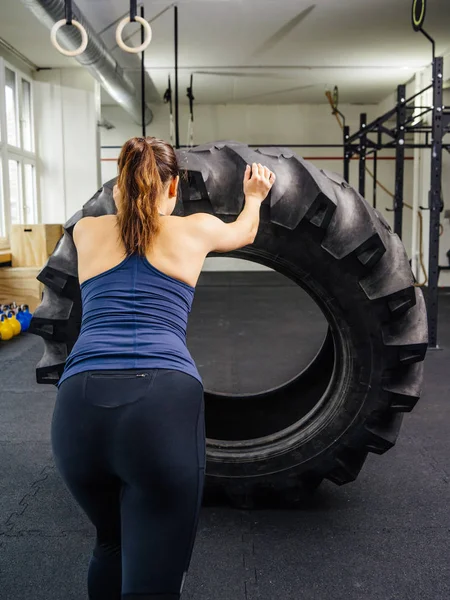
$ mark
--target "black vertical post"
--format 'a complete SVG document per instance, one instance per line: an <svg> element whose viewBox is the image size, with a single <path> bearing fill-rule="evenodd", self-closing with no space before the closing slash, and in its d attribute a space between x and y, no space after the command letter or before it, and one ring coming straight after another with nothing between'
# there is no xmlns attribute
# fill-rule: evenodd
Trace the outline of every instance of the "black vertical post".
<svg viewBox="0 0 450 600"><path fill-rule="evenodd" d="M72 15L73 17L72 8L72 0L66 0L65 3L65 14L66 24L68 25L72 25Z"/></svg>
<svg viewBox="0 0 450 600"><path fill-rule="evenodd" d="M374 151L373 158L374 161L373 166L373 207L376 208L377 206L377 150Z"/></svg>
<svg viewBox="0 0 450 600"><path fill-rule="evenodd" d="M402 235L403 210L404 182L405 143L406 102L406 89L405 85L399 85L397 89L397 114L396 137L396 151L395 174L395 188L394 211L394 231L401 239Z"/></svg>
<svg viewBox="0 0 450 600"><path fill-rule="evenodd" d="M146 138L146 105L145 82L145 50L143 50L141 54L141 102L142 124L142 137ZM144 29L141 25L141 43L143 43L145 38L144 33ZM144 8L142 5L140 8L140 16L144 19Z"/></svg>
<svg viewBox="0 0 450 600"><path fill-rule="evenodd" d="M439 231L441 200L442 154L442 143L443 133L442 120L443 92L442 88L443 76L443 58L435 58L433 62L433 97L432 130L431 171L431 186L429 196L430 219L429 240L429 258L428 307L429 343L430 348L437 348L438 308L438 282L439 272L438 268L439 256Z"/></svg>
<svg viewBox="0 0 450 600"><path fill-rule="evenodd" d="M350 130L349 126L344 126L343 133L344 138L343 142L344 148L344 165L343 176L346 182L349 183L350 177L350 164L351 152L350 148L348 144L348 140L350 135Z"/></svg>
<svg viewBox="0 0 450 600"><path fill-rule="evenodd" d="M179 6L175 5L174 10L174 22L175 56L175 144L176 148L180 148L179 121L179 98L178 75L178 7Z"/></svg>
<svg viewBox="0 0 450 600"><path fill-rule="evenodd" d="M360 137L359 160L359 192L361 196L365 196L366 155L367 141L367 137L366 133L362 133ZM367 122L367 113L360 113L360 130L364 132Z"/></svg>

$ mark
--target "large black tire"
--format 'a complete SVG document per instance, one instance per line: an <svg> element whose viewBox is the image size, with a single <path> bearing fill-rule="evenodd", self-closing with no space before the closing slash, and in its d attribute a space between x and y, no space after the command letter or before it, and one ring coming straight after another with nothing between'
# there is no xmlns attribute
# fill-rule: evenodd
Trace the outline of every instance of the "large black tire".
<svg viewBox="0 0 450 600"><path fill-rule="evenodd" d="M228 222L235 219L243 207L242 179L246 163L263 162L277 174L277 181L261 212L261 225L254 244L231 254L272 267L309 291L329 321L329 333L323 347L311 365L295 379L278 388L257 395L226 398L206 392L207 470L207 498L221 495L241 507L264 504L294 504L306 489L317 485L324 477L340 485L356 479L369 452L382 454L396 443L404 412L411 411L419 398L427 339L426 306L421 292L415 285L404 247L380 214L339 176L316 168L284 148L254 149L232 142L220 142L178 152L180 167L188 173L182 182L178 214L209 212ZM78 335L81 313L79 289L76 272L77 258L71 235L74 223L83 216L113 213L112 189L114 181L109 182L66 224L64 236L38 278L46 287L42 304L37 309L30 329L45 339L46 351L37 368L38 383L57 383L67 355Z"/></svg>

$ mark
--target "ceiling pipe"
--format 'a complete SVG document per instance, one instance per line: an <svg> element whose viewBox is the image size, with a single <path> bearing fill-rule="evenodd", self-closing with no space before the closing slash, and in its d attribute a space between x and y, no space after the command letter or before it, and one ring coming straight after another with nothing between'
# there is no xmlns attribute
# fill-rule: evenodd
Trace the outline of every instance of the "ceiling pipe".
<svg viewBox="0 0 450 600"><path fill-rule="evenodd" d="M76 57L77 61L91 73L94 78L98 81L114 100L128 112L136 123L142 126L142 109L139 95L132 81L110 53L100 38L74 2L72 2L72 10L73 16L86 30L89 40L86 50L80 55ZM24 5L46 26L51 29L55 22L65 18L65 0L21 0ZM67 26L59 30L59 38L66 47L74 49L80 46L80 34L75 27ZM152 111L146 105L145 110L145 125L151 123L153 116ZM135 55L136 69L140 68L139 58ZM149 79L147 72L145 77Z"/></svg>

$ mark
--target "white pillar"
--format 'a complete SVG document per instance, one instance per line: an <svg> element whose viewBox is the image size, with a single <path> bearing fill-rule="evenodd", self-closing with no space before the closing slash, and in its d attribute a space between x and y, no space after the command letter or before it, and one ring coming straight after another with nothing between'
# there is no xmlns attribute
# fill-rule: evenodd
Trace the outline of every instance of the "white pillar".
<svg viewBox="0 0 450 600"><path fill-rule="evenodd" d="M422 215L422 243L423 253L422 262L428 274L429 236L429 211L425 210L420 211L419 206L428 207L428 195L430 187L430 174L431 156L430 149L414 149L414 173L412 230L411 253L413 271L419 283L425 282L425 274L421 266L420 255L419 219L418 212ZM428 86L431 82L432 73L431 66L421 71L416 73L416 93ZM416 97L415 106L432 106L432 89ZM414 143L425 143L425 134L414 134ZM431 112L421 118L427 125L431 125ZM420 114L424 109L417 108L416 114Z"/></svg>
<svg viewBox="0 0 450 600"><path fill-rule="evenodd" d="M420 281L420 269L418 245L418 221L419 199L419 188L420 184L419 169L420 154L418 148L414 149L413 174L413 200L412 223L411 252L411 267L416 279ZM421 76L418 72L415 77L415 93L419 92L421 88ZM421 135L415 133L414 138L414 143L419 143ZM415 105L419 106L420 102L419 97L415 100ZM415 111L417 115L419 111Z"/></svg>

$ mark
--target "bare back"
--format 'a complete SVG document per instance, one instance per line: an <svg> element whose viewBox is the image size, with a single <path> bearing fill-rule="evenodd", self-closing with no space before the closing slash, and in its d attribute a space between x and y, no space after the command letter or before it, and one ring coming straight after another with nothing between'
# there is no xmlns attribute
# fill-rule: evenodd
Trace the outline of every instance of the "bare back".
<svg viewBox="0 0 450 600"><path fill-rule="evenodd" d="M193 287L196 285L206 256L210 249L196 237L196 229L192 222L188 223L189 218L169 216L161 217L161 225L160 230L146 256L149 262L158 270ZM120 239L117 224L117 218L113 215L106 215L101 217L83 219L75 230L74 238L78 255L78 269L80 283L89 279L118 265L126 256L124 246Z"/></svg>

